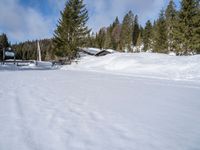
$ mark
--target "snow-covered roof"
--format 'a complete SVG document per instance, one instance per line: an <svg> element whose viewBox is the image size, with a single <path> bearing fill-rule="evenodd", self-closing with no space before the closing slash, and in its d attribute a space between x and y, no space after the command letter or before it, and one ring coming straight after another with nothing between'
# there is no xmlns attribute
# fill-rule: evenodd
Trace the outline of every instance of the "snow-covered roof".
<svg viewBox="0 0 200 150"><path fill-rule="evenodd" d="M95 56L96 55L97 57L98 54L103 52L106 51L109 53L113 53L117 51L110 49L105 49L101 50L103 49L93 48L80 48L81 51L87 53L89 55L94 55Z"/></svg>

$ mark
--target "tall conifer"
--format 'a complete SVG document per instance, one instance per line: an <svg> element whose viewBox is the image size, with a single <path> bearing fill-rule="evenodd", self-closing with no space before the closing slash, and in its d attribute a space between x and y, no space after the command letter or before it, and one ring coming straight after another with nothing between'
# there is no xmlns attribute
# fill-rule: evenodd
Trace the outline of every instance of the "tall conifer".
<svg viewBox="0 0 200 150"><path fill-rule="evenodd" d="M166 19L167 31L167 41L168 51L175 51L176 45L175 33L177 21L177 13L175 4L173 0L170 0L170 1L165 12Z"/></svg>
<svg viewBox="0 0 200 150"><path fill-rule="evenodd" d="M152 25L149 19L146 23L143 33L143 37L144 49L143 47L144 51L146 51L152 49Z"/></svg>
<svg viewBox="0 0 200 150"><path fill-rule="evenodd" d="M168 52L167 47L167 29L166 22L164 14L164 10L161 10L159 18L157 22L156 21L156 26L155 30L156 28L155 38L154 49L153 49L155 52L166 53Z"/></svg>
<svg viewBox="0 0 200 150"><path fill-rule="evenodd" d="M138 37L139 37L140 31L140 29L138 21L138 17L136 14L134 21L134 25L132 39L133 45L136 46Z"/></svg>
<svg viewBox="0 0 200 150"><path fill-rule="evenodd" d="M2 48L8 48L10 45L8 41L8 38L6 34L4 32L1 36L0 34L0 44Z"/></svg>
<svg viewBox="0 0 200 150"><path fill-rule="evenodd" d="M179 21L177 27L177 31L176 36L180 43L178 48L180 52L184 54L188 54L196 52L200 49L200 24L199 5L199 0L182 0L181 2L181 6L179 14Z"/></svg>
<svg viewBox="0 0 200 150"><path fill-rule="evenodd" d="M124 17L122 25L121 36L121 41L122 49L125 49L129 51L131 50L132 40L133 27L134 23L134 16L132 12L133 11L129 11Z"/></svg>
<svg viewBox="0 0 200 150"><path fill-rule="evenodd" d="M65 8L63 12L61 12L61 18L60 18L58 23L57 28L55 31L54 38L54 46L56 51L56 55L59 56L63 57L67 57L70 62L73 59L77 56L77 48L82 46L84 43L86 38L90 31L86 25L86 23L88 20L88 12L83 1L84 0L69 0L66 4Z"/></svg>

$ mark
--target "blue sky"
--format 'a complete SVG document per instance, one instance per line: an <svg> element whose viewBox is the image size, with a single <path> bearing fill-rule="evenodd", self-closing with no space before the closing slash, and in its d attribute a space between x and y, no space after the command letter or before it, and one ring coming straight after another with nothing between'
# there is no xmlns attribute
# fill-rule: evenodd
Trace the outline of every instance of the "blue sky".
<svg viewBox="0 0 200 150"><path fill-rule="evenodd" d="M63 10L66 0L0 0L0 33L7 33L9 40L13 43L22 41L39 39L44 38L48 38L52 37L58 20L60 16L60 11ZM127 11L131 10L139 16L139 21L143 26L148 19L153 20L157 18L159 13L162 8L165 8L169 1L170 0L84 0L85 3L89 12L89 17L88 26L94 30L92 31L97 31L100 27L107 26L112 23L116 16L120 16L119 17L121 21ZM175 2L178 6L178 0L175 0Z"/></svg>

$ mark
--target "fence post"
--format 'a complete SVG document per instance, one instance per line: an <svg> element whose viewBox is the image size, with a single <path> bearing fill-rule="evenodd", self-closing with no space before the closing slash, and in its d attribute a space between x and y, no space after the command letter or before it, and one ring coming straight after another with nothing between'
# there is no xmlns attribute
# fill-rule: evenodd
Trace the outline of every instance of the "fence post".
<svg viewBox="0 0 200 150"><path fill-rule="evenodd" d="M5 59L5 48L3 48L3 66L5 62L4 63Z"/></svg>

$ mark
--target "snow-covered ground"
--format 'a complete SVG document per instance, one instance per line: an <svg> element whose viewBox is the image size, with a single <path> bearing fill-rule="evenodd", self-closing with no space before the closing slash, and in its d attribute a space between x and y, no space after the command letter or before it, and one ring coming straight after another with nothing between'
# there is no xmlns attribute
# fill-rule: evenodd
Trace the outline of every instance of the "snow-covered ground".
<svg viewBox="0 0 200 150"><path fill-rule="evenodd" d="M178 57L154 54L113 54L103 57L86 57L77 65L67 66L60 70L42 70L0 71L0 150L107 150L196 150L200 149L200 93L199 70L200 56L184 57Z"/></svg>
<svg viewBox="0 0 200 150"><path fill-rule="evenodd" d="M97 72L101 72L115 74L134 76L153 78L167 79L178 80L191 80L200 81L200 55L190 56L172 56L164 54L142 53L113 53L115 54L111 54L104 57L96 57L90 56L82 58L82 59L78 65L76 64L69 66L63 67L64 70L72 69L79 70L88 70Z"/></svg>

